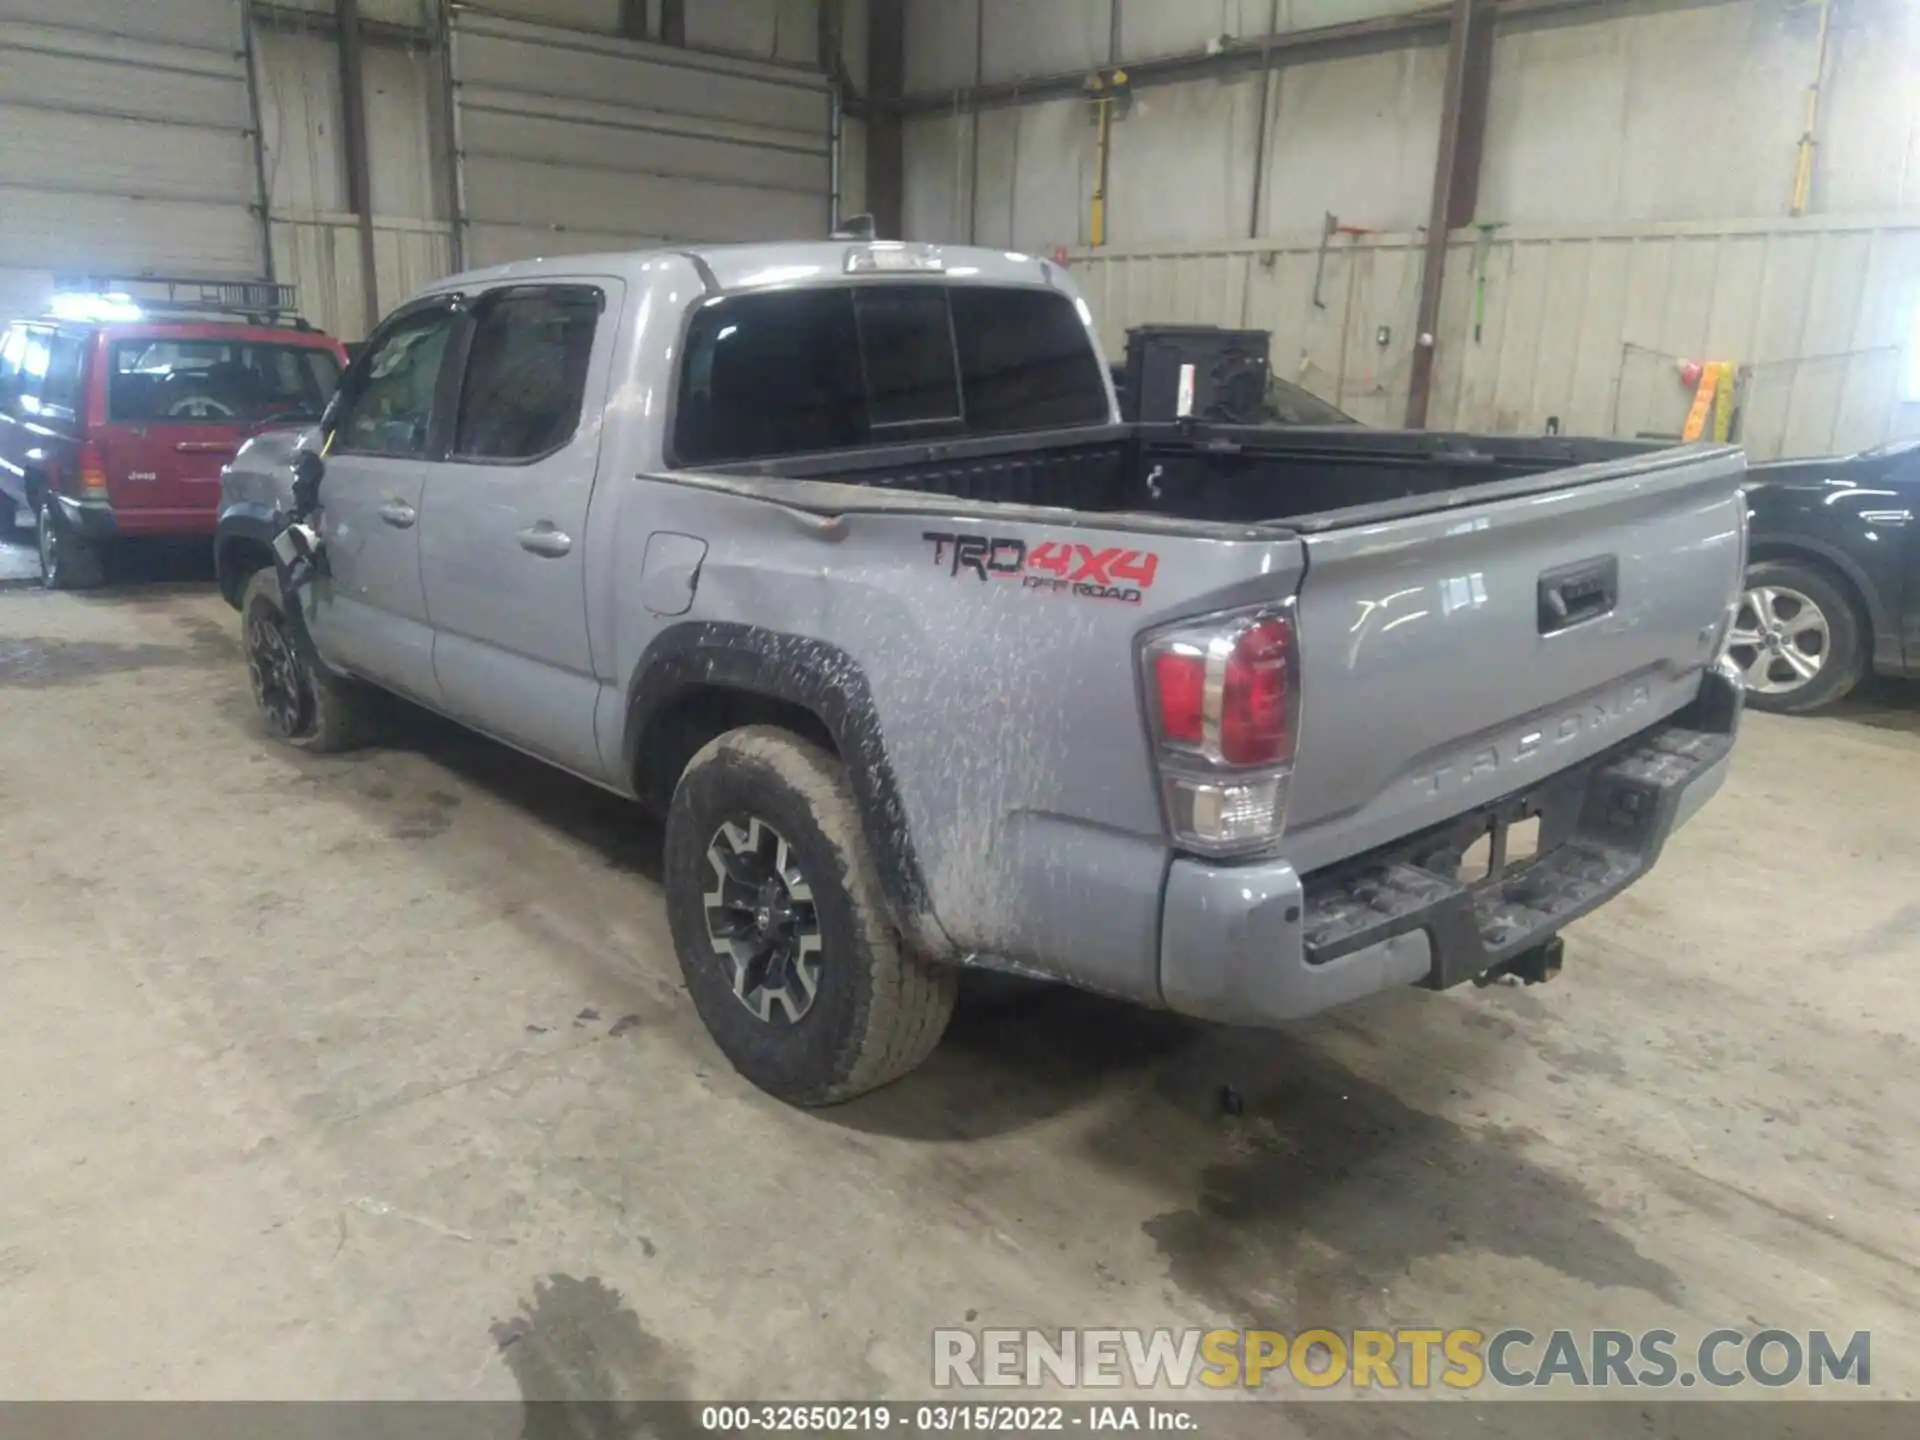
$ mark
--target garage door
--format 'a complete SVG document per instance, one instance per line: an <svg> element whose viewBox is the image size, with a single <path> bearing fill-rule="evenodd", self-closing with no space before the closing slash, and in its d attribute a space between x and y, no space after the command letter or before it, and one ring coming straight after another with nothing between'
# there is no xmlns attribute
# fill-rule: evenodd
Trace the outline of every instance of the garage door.
<svg viewBox="0 0 1920 1440"><path fill-rule="evenodd" d="M714 241L819 236L827 228L829 92L824 78L816 73L458 12L452 53L465 263L470 267L547 254L630 248L660 241Z"/></svg>
<svg viewBox="0 0 1920 1440"><path fill-rule="evenodd" d="M263 233L253 213L258 176L251 141L241 0L0 0L0 316L41 309L57 274L145 272L244 277L261 274Z"/></svg>

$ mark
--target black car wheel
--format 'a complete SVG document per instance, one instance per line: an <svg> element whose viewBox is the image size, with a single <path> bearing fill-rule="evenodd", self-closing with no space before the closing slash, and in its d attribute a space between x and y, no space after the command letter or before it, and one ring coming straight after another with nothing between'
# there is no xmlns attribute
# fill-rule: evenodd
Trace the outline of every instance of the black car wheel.
<svg viewBox="0 0 1920 1440"><path fill-rule="evenodd" d="M274 734L297 747L319 753L338 752L362 743L367 727L368 695L350 683L317 673L302 657L289 626L277 570L269 565L253 574L242 598L242 638L252 692L261 714Z"/></svg>
<svg viewBox="0 0 1920 1440"><path fill-rule="evenodd" d="M819 1106L847 1100L898 1079L924 1061L944 1033L957 993L957 971L913 955L895 932L886 913L878 875L843 768L832 754L782 729L748 726L722 735L698 753L681 778L671 803L666 840L668 915L677 953L694 1007L728 1060L752 1083L792 1105Z"/></svg>
<svg viewBox="0 0 1920 1440"><path fill-rule="evenodd" d="M98 586L104 580L104 567L99 550L76 535L51 496L41 498L37 512L37 538L43 587L53 590L69 590Z"/></svg>
<svg viewBox="0 0 1920 1440"><path fill-rule="evenodd" d="M1726 654L1743 678L1749 704L1757 709L1796 714L1815 711L1842 698L1854 688L1866 670L1865 629L1849 597L1825 571L1798 560L1769 560L1750 565L1738 614L1728 636Z"/></svg>

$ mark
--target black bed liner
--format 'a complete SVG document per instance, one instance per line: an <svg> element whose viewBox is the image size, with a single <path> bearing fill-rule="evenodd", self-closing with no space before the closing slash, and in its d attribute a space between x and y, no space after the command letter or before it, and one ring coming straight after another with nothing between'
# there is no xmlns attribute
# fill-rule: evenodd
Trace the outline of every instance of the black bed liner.
<svg viewBox="0 0 1920 1440"><path fill-rule="evenodd" d="M1655 471L1700 459L1715 446L1665 448L1645 442L1551 437L1512 437L1334 427L1244 427L1125 424L734 463L699 473L760 481L786 479L945 497L979 504L1065 509L1089 516L1121 515L1310 532L1608 479L1633 471ZM795 495L797 508L822 508Z"/></svg>

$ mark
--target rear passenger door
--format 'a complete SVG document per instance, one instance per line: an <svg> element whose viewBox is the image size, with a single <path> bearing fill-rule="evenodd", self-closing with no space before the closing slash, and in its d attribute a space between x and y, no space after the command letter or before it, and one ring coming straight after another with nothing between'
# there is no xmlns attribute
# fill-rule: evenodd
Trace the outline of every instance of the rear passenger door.
<svg viewBox="0 0 1920 1440"><path fill-rule="evenodd" d="M589 647L584 580L585 526L599 461L603 412L621 296L617 281L512 285L482 294L473 304L455 424L445 459L429 469L421 530L422 570L434 633L434 666L444 707L453 716L577 771L593 773L600 765L593 727L598 690Z"/></svg>

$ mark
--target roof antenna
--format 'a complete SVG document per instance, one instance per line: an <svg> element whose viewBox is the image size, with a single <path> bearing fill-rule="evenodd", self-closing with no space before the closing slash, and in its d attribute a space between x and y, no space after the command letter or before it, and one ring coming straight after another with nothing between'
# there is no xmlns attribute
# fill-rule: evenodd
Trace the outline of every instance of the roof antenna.
<svg viewBox="0 0 1920 1440"><path fill-rule="evenodd" d="M837 240L852 240L872 242L878 238L875 217L870 213L862 213L846 218L831 234L830 238Z"/></svg>

